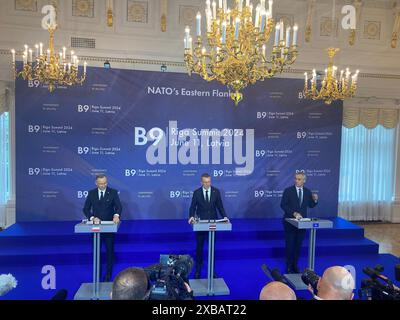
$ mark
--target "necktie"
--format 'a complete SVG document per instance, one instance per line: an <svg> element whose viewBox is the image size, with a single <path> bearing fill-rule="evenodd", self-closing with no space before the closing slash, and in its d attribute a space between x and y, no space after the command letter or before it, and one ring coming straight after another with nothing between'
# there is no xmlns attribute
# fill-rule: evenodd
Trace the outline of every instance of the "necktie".
<svg viewBox="0 0 400 320"><path fill-rule="evenodd" d="M104 198L104 193L105 192L101 191L100 200L101 202Z"/></svg>
<svg viewBox="0 0 400 320"><path fill-rule="evenodd" d="M206 189L206 202L209 203L208 189L207 191Z"/></svg>
<svg viewBox="0 0 400 320"><path fill-rule="evenodd" d="M302 194L302 190L300 187L299 192L299 203L301 208L302 204L302 199L303 201L302 197L303 198Z"/></svg>

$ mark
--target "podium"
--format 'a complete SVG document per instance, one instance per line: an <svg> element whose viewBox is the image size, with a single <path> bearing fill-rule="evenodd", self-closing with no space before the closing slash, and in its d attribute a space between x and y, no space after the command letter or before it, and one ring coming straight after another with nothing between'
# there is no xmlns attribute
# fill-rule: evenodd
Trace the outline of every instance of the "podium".
<svg viewBox="0 0 400 320"><path fill-rule="evenodd" d="M309 229L310 231L309 243L308 254L308 268L314 271L315 261L315 253L316 237L316 233L318 229L326 229L333 228L333 222L329 220L318 219L314 218L306 218L298 220L293 218L284 219L293 226L298 229ZM301 278L301 274L285 274L285 276L293 287L298 290L304 290L308 288L303 282Z"/></svg>
<svg viewBox="0 0 400 320"><path fill-rule="evenodd" d="M112 289L112 282L105 283L100 283L100 267L101 263L100 259L101 243L100 238L102 233L117 233L120 223L116 224L111 221L102 221L101 224L94 224L91 222L82 222L76 225L75 226L75 233L82 234L93 234L93 279L92 283L82 283L79 289L75 295L73 300L109 300Z"/></svg>
<svg viewBox="0 0 400 320"><path fill-rule="evenodd" d="M189 280L190 287L192 288L194 296L212 296L229 295L230 291L223 278L214 279L214 264L215 242L215 232L220 231L232 231L232 224L227 221L217 221L201 220L193 223L193 232L200 232L205 231L209 233L208 248L208 268L207 279L193 279Z"/></svg>

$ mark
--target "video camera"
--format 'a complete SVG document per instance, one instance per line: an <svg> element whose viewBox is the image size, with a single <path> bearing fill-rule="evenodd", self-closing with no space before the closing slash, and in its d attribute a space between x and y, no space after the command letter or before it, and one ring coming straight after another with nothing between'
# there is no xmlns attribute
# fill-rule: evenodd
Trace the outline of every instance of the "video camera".
<svg viewBox="0 0 400 320"><path fill-rule="evenodd" d="M160 255L160 263L144 268L144 270L148 276L149 281L151 286L149 300L193 300L193 293L188 291L187 285L188 281L188 277L191 272L193 265L193 259L188 255Z"/></svg>
<svg viewBox="0 0 400 320"><path fill-rule="evenodd" d="M364 273L370 277L367 279L363 279L361 283L361 287L359 290L359 296L361 299L376 300L400 300L400 288L394 285L392 281L382 273L384 270L384 266L378 265L373 268L367 267L363 269ZM399 281L400 271L399 273L400 265L395 266L396 280Z"/></svg>
<svg viewBox="0 0 400 320"><path fill-rule="evenodd" d="M318 275L312 270L308 268L306 268L301 276L301 278L304 284L308 286L311 286L315 295L317 295L318 289L317 291L318 283L320 276Z"/></svg>

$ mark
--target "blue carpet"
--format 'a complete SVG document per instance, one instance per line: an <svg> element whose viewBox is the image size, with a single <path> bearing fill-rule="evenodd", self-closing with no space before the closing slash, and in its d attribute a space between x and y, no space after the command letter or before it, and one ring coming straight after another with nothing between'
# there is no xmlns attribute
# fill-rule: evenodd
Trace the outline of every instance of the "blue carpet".
<svg viewBox="0 0 400 320"><path fill-rule="evenodd" d="M90 282L92 278L92 253L91 238L87 235L77 235L73 233L75 222L52 222L38 223L19 223L0 233L0 273L11 273L18 279L18 287L3 298L10 299L48 299L58 290L65 287L68 291L71 300L82 282ZM219 297L215 299L257 299L262 286L268 281L261 269L261 265L265 263L272 268L284 268L284 247L282 223L280 219L269 219L263 220L249 219L247 220L233 220L233 232L222 232L217 235L216 254L216 272L223 277L230 288L231 294L225 297ZM114 275L128 266L146 266L157 262L161 253L188 254L194 256L195 238L190 226L185 221L167 220L149 220L145 221L124 221L116 238L116 264L114 270ZM392 255L383 255L378 253L378 244L365 238L363 229L341 218L334 218L334 229L317 231L316 271L321 274L325 268L332 265L353 265L356 270L356 281L358 286L363 278L362 267L383 264L387 276L394 278L394 266L400 260ZM56 269L56 290L43 290L41 283L44 276L41 272L44 265L53 265ZM307 265L307 238L303 245L301 268ZM308 297L308 292L298 292L299 296ZM206 265L203 271L205 277Z"/></svg>

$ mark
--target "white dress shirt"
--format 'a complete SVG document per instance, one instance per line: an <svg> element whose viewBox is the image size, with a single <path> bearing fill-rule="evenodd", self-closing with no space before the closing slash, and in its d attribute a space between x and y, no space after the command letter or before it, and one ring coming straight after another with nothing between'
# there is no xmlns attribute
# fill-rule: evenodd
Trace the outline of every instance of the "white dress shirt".
<svg viewBox="0 0 400 320"><path fill-rule="evenodd" d="M106 191L108 189L102 190L99 188L98 189L98 198L100 201L101 197L101 192L103 192L103 197L105 197ZM91 216L89 220L92 221L95 217L93 216ZM119 214L114 214L114 217L119 217Z"/></svg>
<svg viewBox="0 0 400 320"><path fill-rule="evenodd" d="M202 189L203 191L203 197L206 202L206 191L208 191L208 199L210 203L211 197L211 186L208 190L203 187Z"/></svg>
<svg viewBox="0 0 400 320"><path fill-rule="evenodd" d="M299 199L299 193L301 189L302 196L300 200L301 205L303 203L304 193L303 187L297 187L296 185L297 195Z"/></svg>
<svg viewBox="0 0 400 320"><path fill-rule="evenodd" d="M105 190L102 190L98 188L98 198L100 201L101 197L101 192L103 192L103 197L105 197L106 188Z"/></svg>

